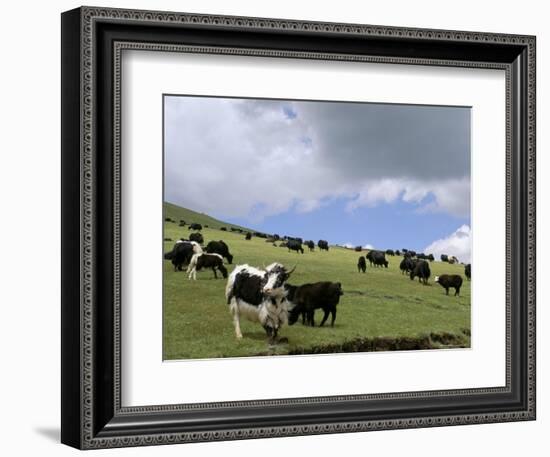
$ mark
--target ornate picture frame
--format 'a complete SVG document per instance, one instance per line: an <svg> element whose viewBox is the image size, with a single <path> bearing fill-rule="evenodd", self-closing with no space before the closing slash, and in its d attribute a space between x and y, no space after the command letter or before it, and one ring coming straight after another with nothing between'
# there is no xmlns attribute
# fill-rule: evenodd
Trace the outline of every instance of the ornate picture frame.
<svg viewBox="0 0 550 457"><path fill-rule="evenodd" d="M256 18L83 7L63 13L62 20L62 443L81 449L88 449L223 440L529 420L535 420L535 102L535 37L529 36ZM165 405L123 406L121 402L121 237L120 160L121 52L127 50L139 50L331 60L497 69L506 71L506 385L502 387L472 388L391 393Z"/></svg>

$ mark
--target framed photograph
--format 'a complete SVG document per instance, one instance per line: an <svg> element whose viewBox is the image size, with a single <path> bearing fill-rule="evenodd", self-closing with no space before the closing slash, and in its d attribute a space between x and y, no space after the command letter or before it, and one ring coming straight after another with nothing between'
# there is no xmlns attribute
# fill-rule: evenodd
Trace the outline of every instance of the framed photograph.
<svg viewBox="0 0 550 457"><path fill-rule="evenodd" d="M535 420L535 37L516 35L83 7L62 14L62 443L84 449L529 420Z"/></svg>

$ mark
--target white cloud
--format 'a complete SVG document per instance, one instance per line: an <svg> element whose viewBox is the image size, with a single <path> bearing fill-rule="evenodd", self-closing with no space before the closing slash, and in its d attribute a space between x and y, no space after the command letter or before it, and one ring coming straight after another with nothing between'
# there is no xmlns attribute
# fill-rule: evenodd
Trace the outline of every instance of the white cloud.
<svg viewBox="0 0 550 457"><path fill-rule="evenodd" d="M165 196L166 200L200 211L221 216L246 218L257 221L292 209L297 212L310 212L337 198L347 201L347 210L402 201L419 205L418 211L443 212L462 217L469 217L470 204L469 167L469 154L464 145L469 136L469 123L461 110L425 107L393 108L383 105L328 103L303 103L279 101L184 97L168 97L165 104Z"/></svg>
<svg viewBox="0 0 550 457"><path fill-rule="evenodd" d="M350 249L353 249L357 246L349 242L348 242L341 245L339 246ZM373 245L369 244L367 244L361 247L364 249L369 250L374 249Z"/></svg>
<svg viewBox="0 0 550 457"><path fill-rule="evenodd" d="M394 203L400 200L407 203L419 204L417 211L422 213L429 212L443 212L459 217L469 217L470 203L470 180L466 176L458 179L434 180L417 180L394 178L389 178L365 181L360 190L353 199L349 201L346 207L349 212L364 206L371 207L385 203ZM424 199L433 196L433 201L423 204Z"/></svg>
<svg viewBox="0 0 550 457"><path fill-rule="evenodd" d="M442 212L454 215L460 217L469 216L470 208L470 180L467 176L459 179L451 179L432 183L427 192L433 194L434 200L418 209L419 212Z"/></svg>
<svg viewBox="0 0 550 457"><path fill-rule="evenodd" d="M442 253L450 256L456 256L460 262L469 263L471 262L471 228L467 225L463 225L447 237L435 241L425 248L424 253L433 253L438 260Z"/></svg>
<svg viewBox="0 0 550 457"><path fill-rule="evenodd" d="M381 203L393 203L399 198L403 191L403 183L401 180L391 179L381 179L379 180L369 180L364 183L356 198L348 202L347 209L351 211L360 207L367 206L375 206Z"/></svg>

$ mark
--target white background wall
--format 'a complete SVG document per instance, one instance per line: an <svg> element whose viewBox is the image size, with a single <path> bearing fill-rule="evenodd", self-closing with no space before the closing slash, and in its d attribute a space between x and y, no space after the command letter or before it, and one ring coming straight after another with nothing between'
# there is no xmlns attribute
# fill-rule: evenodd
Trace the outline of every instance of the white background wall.
<svg viewBox="0 0 550 457"><path fill-rule="evenodd" d="M0 274L0 304L3 312L0 321L1 360L0 393L0 450L6 456L37 452L41 455L66 455L77 452L59 444L60 356L60 12L80 5L73 1L42 2L28 1L2 5L0 95L1 134L0 139ZM550 319L546 306L550 297L543 283L550 273L546 258L548 254L549 213L547 200L550 184L546 177L550 171L547 151L549 136L545 127L550 121L550 98L546 81L550 80L550 35L544 1L463 1L449 3L438 1L393 1L377 2L280 0L265 2L238 0L167 1L120 0L96 2L105 6L283 18L512 33L538 35L538 206L538 421L532 422L275 439L102 451L100 455L175 455L183 452L192 456L231 455L351 455L427 455L464 456L485 453L503 456L519 455L527 451L532 455L546 455L550 417L548 354L550 344L547 329Z"/></svg>

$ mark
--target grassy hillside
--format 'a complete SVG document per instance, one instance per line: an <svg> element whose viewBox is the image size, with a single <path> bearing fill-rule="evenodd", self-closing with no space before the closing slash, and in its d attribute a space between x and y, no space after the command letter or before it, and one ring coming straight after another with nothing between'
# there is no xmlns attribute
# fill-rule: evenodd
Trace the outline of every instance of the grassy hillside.
<svg viewBox="0 0 550 457"><path fill-rule="evenodd" d="M171 203L165 202L164 205L164 218L169 218L176 222L176 227L180 220L184 220L187 224L194 223L198 223L202 225L207 225L211 228L218 229L218 230L222 227L233 227L254 231L255 230L250 229L234 224L230 224L218 220L203 213L196 212L176 205Z"/></svg>
<svg viewBox="0 0 550 457"><path fill-rule="evenodd" d="M288 283L296 285L325 280L342 282L344 293L338 306L335 327L311 328L299 323L281 330L280 336L288 338L289 342L269 349L263 328L258 324L241 319L241 327L244 337L240 342L235 338L232 320L224 297L225 279L214 279L211 271L198 272L196 281L189 281L185 272L174 272L170 262L164 260L164 359L227 357L276 354L338 352L396 349L418 349L440 347L470 347L470 284L464 276L463 266L437 262L431 262L432 275L428 286L424 286L402 274L399 270L400 257L389 257L389 269L367 267L367 273L358 273L356 265L359 253L343 248L331 247L330 251L306 252L302 255L273 245L255 237L247 242L243 234L220 231L216 227L231 225L190 211L167 205L167 216L176 220L183 219L208 224L209 228L202 231L205 241L224 239L234 257L233 265L227 265L229 272L238 264L246 263L259 267L278 261L289 267L298 266ZM460 297L453 297L454 289L447 297L443 288L433 282L434 277L443 273L463 275L464 281ZM174 240L190 235L187 227L178 227L177 223L165 222L165 236ZM317 309L315 317L317 326L322 317L322 311ZM164 242L165 251L171 250L174 242Z"/></svg>

